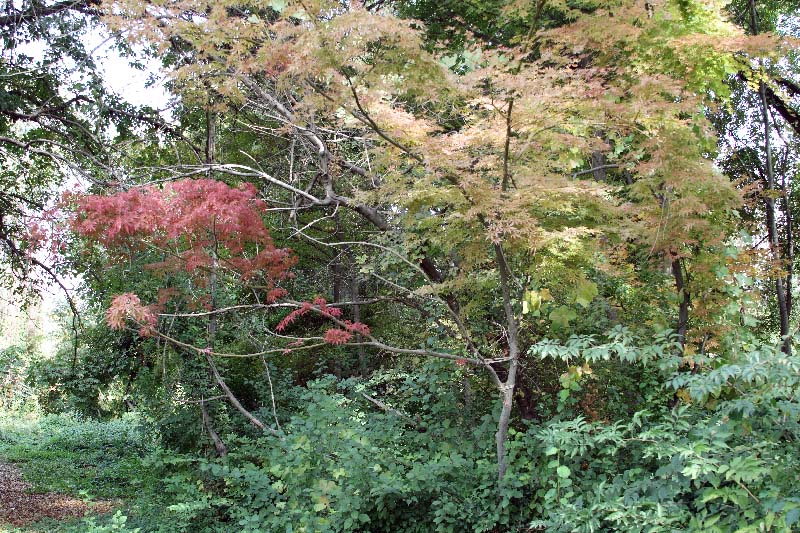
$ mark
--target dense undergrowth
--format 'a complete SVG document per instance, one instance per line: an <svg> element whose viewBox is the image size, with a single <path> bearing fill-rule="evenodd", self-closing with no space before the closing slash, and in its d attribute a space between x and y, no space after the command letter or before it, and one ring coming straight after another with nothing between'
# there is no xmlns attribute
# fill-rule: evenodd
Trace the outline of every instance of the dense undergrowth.
<svg viewBox="0 0 800 533"><path fill-rule="evenodd" d="M231 452L225 457L179 449L154 437L161 421L131 414L105 422L69 415L5 412L0 419L0 457L19 464L36 490L65 492L89 498L120 498L118 513L59 525L63 531L505 531L792 531L800 524L800 460L797 392L799 360L766 346L752 346L726 365L707 361L712 370L702 373L681 372L667 345L636 348L622 332L606 341L575 337L565 344L541 343L535 348L539 356L591 365L599 376L610 367L619 382L628 368L651 380L643 383L639 409L631 415L588 418L586 403L604 378L585 375L562 380L563 389L547 422L523 421L511 432L509 471L498 486L492 445L495 417L465 404L455 372L444 364L429 366L423 374L393 370L376 373L369 379L340 380L325 375L294 390L296 410L281 414L281 437L262 435L241 425L223 436ZM363 395L381 396L393 409L381 411Z"/></svg>

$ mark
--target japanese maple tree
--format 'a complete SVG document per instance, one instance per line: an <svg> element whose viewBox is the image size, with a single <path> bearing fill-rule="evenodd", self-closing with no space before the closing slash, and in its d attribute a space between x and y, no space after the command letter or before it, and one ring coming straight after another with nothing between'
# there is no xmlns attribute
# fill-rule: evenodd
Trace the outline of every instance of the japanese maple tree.
<svg viewBox="0 0 800 533"><path fill-rule="evenodd" d="M240 110L252 113L245 125L255 136L267 132L287 138L289 167L280 176L243 160L176 167L173 172L211 171L234 176L245 173L289 207L289 221L297 238L326 248L358 247L377 256L365 269L380 285L376 295L409 302L410 309L422 309L449 350L387 346L370 337L371 345L397 353L449 358L483 369L500 397L500 415L496 437L499 478L505 473L505 443L525 356L536 339L569 331L579 312L601 297L610 309L618 302L615 293L602 294L592 278L610 277L634 286L643 263L672 266L674 280L652 291L662 303L680 294L678 328L684 341L691 338L688 313L700 278L722 285L727 281L700 275L720 263L711 259L691 264L701 250L721 249L740 198L733 186L711 164L714 135L702 112L709 93L724 94L723 79L751 55L775 46L770 38L750 39L721 19L718 4L699 2L668 2L644 6L633 1L598 2L579 9L559 1L510 2L500 14L524 29L500 46L477 44L457 58L433 55L423 41L419 24L395 16L390 5L330 0L259 2L185 0L168 3L110 2L108 24L168 54L176 40L190 43L196 61L181 63L169 72L184 101L216 111ZM340 208L356 213L364 223L348 239L313 232L318 220L334 217ZM346 324L325 336L336 345L350 340ZM635 266L634 253L646 257ZM648 309L648 321L660 318Z"/></svg>

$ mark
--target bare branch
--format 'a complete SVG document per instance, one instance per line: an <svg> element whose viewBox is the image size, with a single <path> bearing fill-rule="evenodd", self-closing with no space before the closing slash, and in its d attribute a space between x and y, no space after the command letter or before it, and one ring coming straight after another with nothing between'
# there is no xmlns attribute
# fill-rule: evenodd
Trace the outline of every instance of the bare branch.
<svg viewBox="0 0 800 533"><path fill-rule="evenodd" d="M263 431L268 433L276 437L283 438L282 434L278 431L265 425L264 423L243 407L227 385L220 374L210 355L206 354L206 359L219 386L226 395L230 403L254 425Z"/></svg>
<svg viewBox="0 0 800 533"><path fill-rule="evenodd" d="M362 396L371 403L384 411L405 419L411 423L419 432L427 432L427 427L422 424L420 420L412 418L411 416L391 407L371 396L365 393L361 393Z"/></svg>

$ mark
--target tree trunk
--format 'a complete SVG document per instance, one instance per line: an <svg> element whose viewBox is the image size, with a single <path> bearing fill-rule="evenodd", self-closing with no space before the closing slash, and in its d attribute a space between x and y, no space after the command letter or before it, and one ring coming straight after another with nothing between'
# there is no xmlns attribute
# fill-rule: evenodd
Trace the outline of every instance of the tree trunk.
<svg viewBox="0 0 800 533"><path fill-rule="evenodd" d="M767 104L764 83L760 82L760 87L762 119L764 124L764 138L766 157L767 176L765 206L768 235L773 264L781 261L779 234L778 234L774 199L771 195L775 188L774 166L771 153L770 132L767 111ZM791 354L791 343L789 337L789 312L786 289L783 275L777 275L775 282L775 286L780 322L780 336L785 338L783 344L783 351L787 354Z"/></svg>
<svg viewBox="0 0 800 533"><path fill-rule="evenodd" d="M507 435L510 424L519 358L518 325L511 302L510 283L509 285L510 270L502 248L500 244L494 244L495 253L500 275L501 289L508 336L509 364L507 377L500 387L500 393L502 404L496 437L498 472L498 481L502 482L507 469L507 460L505 452Z"/></svg>
<svg viewBox="0 0 800 533"><path fill-rule="evenodd" d="M677 330L678 338L682 348L685 346L689 315L690 298L690 294L686 286L683 271L683 266L680 258L675 257L672 262L671 267L672 273L674 277L677 291L680 298L679 311Z"/></svg>
<svg viewBox="0 0 800 533"><path fill-rule="evenodd" d="M763 81L759 81L759 90L761 115L764 131L764 145L766 160L766 192L765 205L767 229L773 264L780 262L780 246L775 213L775 201L771 195L775 188L775 174L771 148L768 108L767 88ZM787 355L791 355L791 341L789 337L789 309L787 299L787 294L783 276L779 274L775 281L775 290L777 299L780 322L780 334L784 339L782 349ZM749 0L751 32L756 36L759 32L756 7L754 0ZM789 265L790 270L793 265Z"/></svg>
<svg viewBox="0 0 800 533"><path fill-rule="evenodd" d="M604 153L598 150L591 153L591 166L593 169L593 176L596 182L606 182L607 178L607 172L606 159Z"/></svg>
<svg viewBox="0 0 800 533"><path fill-rule="evenodd" d="M357 302L359 301L361 295L360 286L361 281L354 256L351 251L349 255L350 263L350 297L352 302L352 320L356 323L361 322L360 306ZM359 372L362 377L366 377L368 371L367 366L366 354L364 346L359 344L356 348L358 356ZM356 343L362 343L362 336L356 332L355 337Z"/></svg>
<svg viewBox="0 0 800 533"><path fill-rule="evenodd" d="M786 190L786 185L784 182L784 212L786 223L786 249L785 253L786 259L788 265L785 283L786 303L787 316L791 317L793 300L792 297L793 273L794 258L793 239L793 222L791 208Z"/></svg>

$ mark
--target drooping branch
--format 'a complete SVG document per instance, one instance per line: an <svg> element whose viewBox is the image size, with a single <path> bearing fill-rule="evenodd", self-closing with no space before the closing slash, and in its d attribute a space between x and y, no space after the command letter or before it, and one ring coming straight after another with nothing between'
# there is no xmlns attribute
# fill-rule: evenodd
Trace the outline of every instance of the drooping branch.
<svg viewBox="0 0 800 533"><path fill-rule="evenodd" d="M374 405L386 412L407 420L416 430L422 433L427 431L427 427L422 424L420 420L414 418L409 415L389 406L377 399L365 393L361 393L362 397Z"/></svg>
<svg viewBox="0 0 800 533"><path fill-rule="evenodd" d="M255 426L263 431L276 437L283 438L282 434L278 431L265 425L261 420L256 417L241 404L225 382L213 361L213 358L208 354L206 354L206 359L212 372L214 377L220 388L225 394L232 405Z"/></svg>
<svg viewBox="0 0 800 533"><path fill-rule="evenodd" d="M261 359L265 372L268 382L273 417L278 431L283 431L283 430L278 419L277 410L271 375L268 364L264 356L262 354Z"/></svg>
<svg viewBox="0 0 800 533"><path fill-rule="evenodd" d="M793 129L796 134L800 134L800 113L790 106L788 102L783 98L768 84L758 80L759 87L758 91L760 92L763 85L764 97L768 106L777 111L789 126ZM789 80L782 78L772 80L789 92L790 96L795 96L800 95L800 87ZM744 71L740 71L737 76L743 83L754 82L757 76L755 72L748 73Z"/></svg>
<svg viewBox="0 0 800 533"><path fill-rule="evenodd" d="M585 170L576 172L571 175L571 177L573 180L580 176L588 174L594 174L599 171L602 171L608 169L616 169L621 167L617 164L604 164Z"/></svg>
<svg viewBox="0 0 800 533"><path fill-rule="evenodd" d="M42 262L31 254L27 254L20 249L6 233L3 224L1 215L0 218L0 241L6 244L11 254L30 263L43 271L51 280L57 284L62 291L67 301L73 316L77 318L80 328L80 313L75 302L72 297L70 292L52 268Z"/></svg>
<svg viewBox="0 0 800 533"><path fill-rule="evenodd" d="M78 343L79 329L82 329L82 325L81 316L77 306L69 290L64 284L58 275L47 265L38 259L33 254L23 252L14 242L9 235L3 223L2 213L0 213L0 239L7 247L10 254L23 261L27 261L41 270L54 282L58 285L65 297L72 313L72 322L71 327L73 335L73 366L76 364L78 355Z"/></svg>
<svg viewBox="0 0 800 533"><path fill-rule="evenodd" d="M787 91L791 97L800 96L800 85L789 79L781 77L777 77L772 79Z"/></svg>
<svg viewBox="0 0 800 533"><path fill-rule="evenodd" d="M764 90L766 99L770 107L776 110L796 134L800 134L800 114L796 110L789 106L787 102L782 98L768 85L764 83Z"/></svg>
<svg viewBox="0 0 800 533"><path fill-rule="evenodd" d="M211 418L208 412L206 405L207 399L201 399L200 404L201 413L203 425L213 443L217 456L222 457L226 456L228 452L227 447L214 428L211 422Z"/></svg>

